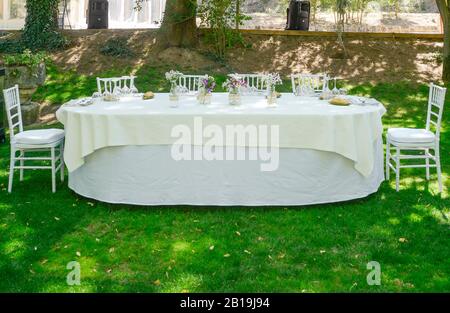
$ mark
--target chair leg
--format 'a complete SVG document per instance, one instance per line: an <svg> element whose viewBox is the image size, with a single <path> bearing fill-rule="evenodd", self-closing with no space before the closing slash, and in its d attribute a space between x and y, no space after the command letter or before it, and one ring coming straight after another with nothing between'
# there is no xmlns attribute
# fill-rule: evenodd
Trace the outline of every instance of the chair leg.
<svg viewBox="0 0 450 313"><path fill-rule="evenodd" d="M13 178L14 174L15 158L16 151L15 150L12 146L11 148L10 165L9 179L8 188L8 193L11 193L12 191Z"/></svg>
<svg viewBox="0 0 450 313"><path fill-rule="evenodd" d="M61 166L60 169L60 174L61 182L64 182L65 173L64 158L64 142L62 142L60 146L60 151L59 149L60 157Z"/></svg>
<svg viewBox="0 0 450 313"><path fill-rule="evenodd" d="M396 175L396 189L397 193L399 191L399 187L400 171L400 150L397 146L396 151L396 171L395 169Z"/></svg>
<svg viewBox="0 0 450 313"><path fill-rule="evenodd" d="M435 151L436 163L437 175L438 177L439 193L442 193L443 190L442 179L441 167L440 160L439 148L438 147Z"/></svg>
<svg viewBox="0 0 450 313"><path fill-rule="evenodd" d="M52 192L55 193L56 191L56 175L55 170L56 166L55 153L55 149L53 146L51 149L51 166L52 184Z"/></svg>
<svg viewBox="0 0 450 313"><path fill-rule="evenodd" d="M24 175L24 169L22 168L20 168L20 181L23 181ZM25 152L24 150L20 150L20 156L21 158L25 157ZM24 161L22 158L20 161L20 166L23 167L24 165Z"/></svg>
<svg viewBox="0 0 450 313"><path fill-rule="evenodd" d="M386 162L385 167L386 175L385 179L388 181L389 181L390 175L390 165L389 167L390 161L390 144L389 139L387 139L386 146Z"/></svg>
<svg viewBox="0 0 450 313"><path fill-rule="evenodd" d="M429 180L430 178L430 174L429 159L428 157L429 153L429 149L427 149L426 148L425 153L427 157L425 160L426 160L426 179Z"/></svg>

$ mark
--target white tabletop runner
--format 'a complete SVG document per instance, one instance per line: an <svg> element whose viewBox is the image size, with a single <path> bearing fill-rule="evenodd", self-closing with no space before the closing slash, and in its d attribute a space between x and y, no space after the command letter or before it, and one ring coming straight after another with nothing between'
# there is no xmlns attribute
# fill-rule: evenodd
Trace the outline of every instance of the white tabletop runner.
<svg viewBox="0 0 450 313"><path fill-rule="evenodd" d="M201 117L203 126L216 125L224 129L228 125L279 125L279 148L301 148L335 152L354 161L355 167L362 175L367 176L372 172L374 160L373 143L382 136L381 116L385 113L385 109L379 102L368 105L333 106L315 97L296 97L291 94L283 94L276 108L268 108L264 97L242 97L242 105L237 107L228 105L228 95L214 92L211 105L200 105L194 97L181 97L178 108L171 108L168 94L156 94L154 99L145 101L138 98L126 98L116 102L106 102L99 100L88 106L78 106L71 102L61 107L56 113L58 120L64 124L66 132L65 161L69 171L73 171L84 164L84 157L103 147L130 145L169 145L174 143L183 144L197 144L193 142L182 142L171 136L173 127L182 124L194 130L194 118ZM248 140L244 145L251 146Z"/></svg>

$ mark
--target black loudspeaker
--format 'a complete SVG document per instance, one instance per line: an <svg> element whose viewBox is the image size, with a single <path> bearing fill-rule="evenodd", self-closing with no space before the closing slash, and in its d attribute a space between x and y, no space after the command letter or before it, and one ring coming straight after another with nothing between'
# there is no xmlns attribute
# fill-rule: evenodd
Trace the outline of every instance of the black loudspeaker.
<svg viewBox="0 0 450 313"><path fill-rule="evenodd" d="M302 30L306 31L309 30L310 8L310 1L291 0L289 4L289 8L287 10L287 17L286 30Z"/></svg>
<svg viewBox="0 0 450 313"><path fill-rule="evenodd" d="M89 0L88 17L88 29L107 29L109 21L108 19L109 13L109 5L108 0Z"/></svg>

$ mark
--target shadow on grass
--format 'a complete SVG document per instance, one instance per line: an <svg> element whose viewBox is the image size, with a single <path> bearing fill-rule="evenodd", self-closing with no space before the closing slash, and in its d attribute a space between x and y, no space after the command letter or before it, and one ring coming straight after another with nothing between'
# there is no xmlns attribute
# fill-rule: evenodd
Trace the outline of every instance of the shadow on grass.
<svg viewBox="0 0 450 313"><path fill-rule="evenodd" d="M78 292L181 292L232 291L237 292L364 291L450 291L449 249L450 201L447 192L438 196L435 173L430 182L426 182L424 170L413 169L402 172L400 193L395 192L393 181L383 183L379 191L367 198L339 203L299 207L141 207L105 204L77 196L65 185L59 185L56 195L51 193L49 172L30 171L23 182L15 181L13 195L6 194L9 147L3 144L0 148L0 253L0 291L43 292L47 291ZM384 123L390 126L409 125L422 128L426 109L427 86L394 85L355 86L352 93L362 93L382 100L388 109ZM74 260L80 262L82 271L82 286L72 288L66 284L66 264ZM382 286L370 286L366 285L367 263L374 260L382 265ZM442 153L446 188L449 187L448 153ZM448 133L446 116L442 141L443 150L448 152Z"/></svg>

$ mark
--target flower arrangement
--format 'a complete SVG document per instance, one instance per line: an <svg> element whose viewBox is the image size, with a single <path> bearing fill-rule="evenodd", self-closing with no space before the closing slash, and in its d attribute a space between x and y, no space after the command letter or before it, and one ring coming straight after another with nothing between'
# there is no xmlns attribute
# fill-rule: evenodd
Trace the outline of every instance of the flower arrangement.
<svg viewBox="0 0 450 313"><path fill-rule="evenodd" d="M277 73L269 73L264 76L264 81L267 86L273 86L282 84L282 81L280 75Z"/></svg>
<svg viewBox="0 0 450 313"><path fill-rule="evenodd" d="M265 83L267 87L268 93L267 98L268 106L271 107L276 107L277 93L275 87L277 85L283 84L279 74L277 73L270 73L265 75L264 80Z"/></svg>
<svg viewBox="0 0 450 313"><path fill-rule="evenodd" d="M206 75L202 78L200 78L199 85L200 89L202 89L204 93L210 93L215 89L216 85L216 83L214 77L207 75Z"/></svg>
<svg viewBox="0 0 450 313"><path fill-rule="evenodd" d="M176 82L184 75L181 72L172 70L170 71L165 73L166 80L170 81L172 83Z"/></svg>
<svg viewBox="0 0 450 313"><path fill-rule="evenodd" d="M239 92L239 88L244 87L244 88L247 87L247 82L241 77L237 74L230 74L228 79L223 83L222 87L228 90L228 92L233 93L237 93Z"/></svg>

